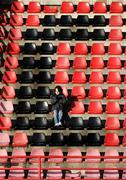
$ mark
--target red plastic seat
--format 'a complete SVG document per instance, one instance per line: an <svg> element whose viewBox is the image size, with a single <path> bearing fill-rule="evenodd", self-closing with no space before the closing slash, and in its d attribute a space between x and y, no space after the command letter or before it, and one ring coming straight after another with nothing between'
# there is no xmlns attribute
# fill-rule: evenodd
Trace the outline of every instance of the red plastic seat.
<svg viewBox="0 0 126 180"><path fill-rule="evenodd" d="M95 179L99 180L100 178L100 172L98 168L98 170L94 170L86 169L85 172L85 178L83 179L88 180L94 180L92 179L97 180Z"/></svg>
<svg viewBox="0 0 126 180"><path fill-rule="evenodd" d="M108 48L108 54L111 55L121 55L122 53L122 48L120 43L110 43L109 47Z"/></svg>
<svg viewBox="0 0 126 180"><path fill-rule="evenodd" d="M81 155L82 156L81 152L79 148L68 148L68 151L67 156L70 156L68 157L73 156L78 156L79 157L80 155L80 158L67 158L67 162L72 163L81 163L82 161Z"/></svg>
<svg viewBox="0 0 126 180"><path fill-rule="evenodd" d="M120 130L120 122L118 118L116 117L108 117L106 120L105 125L105 129L108 130Z"/></svg>
<svg viewBox="0 0 126 180"><path fill-rule="evenodd" d="M72 89L71 96L75 96L79 99L85 99L86 95L86 94L85 90L83 86L74 86Z"/></svg>
<svg viewBox="0 0 126 180"><path fill-rule="evenodd" d="M107 90L106 98L109 99L120 99L121 98L121 94L120 89L118 86L109 86Z"/></svg>
<svg viewBox="0 0 126 180"><path fill-rule="evenodd" d="M21 40L22 38L22 34L21 29L17 28L11 28L8 34L8 39L13 40Z"/></svg>
<svg viewBox="0 0 126 180"><path fill-rule="evenodd" d="M69 81L69 77L67 72L63 71L57 71L55 75L54 83L59 84L67 84Z"/></svg>
<svg viewBox="0 0 126 180"><path fill-rule="evenodd" d="M84 114L85 112L85 110L83 102L81 102L75 101L74 104L74 106L70 112L70 114Z"/></svg>
<svg viewBox="0 0 126 180"><path fill-rule="evenodd" d="M91 72L89 81L91 85L92 84L103 84L104 83L104 79L103 75L101 71L95 72L97 71L92 71L94 72Z"/></svg>
<svg viewBox="0 0 126 180"><path fill-rule="evenodd" d="M111 102L107 102L106 107L106 113L109 114L120 114L121 112L121 111L120 107L119 102L117 102L109 101Z"/></svg>
<svg viewBox="0 0 126 180"><path fill-rule="evenodd" d="M124 82L126 85L126 74L124 78Z"/></svg>
<svg viewBox="0 0 126 180"><path fill-rule="evenodd" d="M64 96L67 97L68 95L68 91L66 86L62 86Z"/></svg>
<svg viewBox="0 0 126 180"><path fill-rule="evenodd" d="M116 27L117 26L118 27L123 26L123 21L122 16L118 15L112 15L109 20L109 26Z"/></svg>
<svg viewBox="0 0 126 180"><path fill-rule="evenodd" d="M62 149L58 148L54 149L55 148L51 148L49 152L49 156L63 156L63 154ZM56 158L52 157L54 158L48 158L48 162L53 163L62 163L63 162L63 158Z"/></svg>
<svg viewBox="0 0 126 180"><path fill-rule="evenodd" d="M3 86L1 96L3 97L1 98L10 99L14 99L16 94L15 95L15 90L13 86Z"/></svg>
<svg viewBox="0 0 126 180"><path fill-rule="evenodd" d="M126 134L125 132L123 139L123 144L122 142L123 146L126 146Z"/></svg>
<svg viewBox="0 0 126 180"><path fill-rule="evenodd" d="M73 63L73 69L86 69L87 68L87 64L86 59L85 57L75 57Z"/></svg>
<svg viewBox="0 0 126 180"><path fill-rule="evenodd" d="M41 11L41 6L39 2L30 1L28 5L28 7L27 12L30 13L40 13Z"/></svg>
<svg viewBox="0 0 126 180"><path fill-rule="evenodd" d="M24 24L23 20L23 16L21 15L15 14L11 16L10 21L10 25L13 26L23 26L23 22Z"/></svg>
<svg viewBox="0 0 126 180"><path fill-rule="evenodd" d="M115 133L106 133L104 141L104 146L119 146L120 143L118 135Z"/></svg>
<svg viewBox="0 0 126 180"><path fill-rule="evenodd" d="M4 40L5 38L5 31L3 27L0 27L0 40Z"/></svg>
<svg viewBox="0 0 126 180"><path fill-rule="evenodd" d="M77 13L90 13L91 8L90 10L90 4L87 2L79 2L77 6Z"/></svg>
<svg viewBox="0 0 126 180"><path fill-rule="evenodd" d="M90 147L91 148L87 148L86 152L86 156L97 156L98 157L99 155L99 158L95 159L94 157L94 159L92 158L93 159L89 158L85 158L85 162L88 163L99 163L100 162L100 153L98 148L94 148Z"/></svg>
<svg viewBox="0 0 126 180"><path fill-rule="evenodd" d="M102 114L103 110L102 107L102 103L100 101L94 102L96 101L93 101L89 103L88 110L88 114Z"/></svg>
<svg viewBox="0 0 126 180"><path fill-rule="evenodd" d="M17 77L15 71L5 71L4 76L3 74L2 81L4 83L8 83L6 84L11 83L15 84L17 80Z"/></svg>
<svg viewBox="0 0 126 180"><path fill-rule="evenodd" d="M7 155L8 157L7 150L6 149L0 149L0 163L7 163ZM1 169L0 171L0 180L1 178ZM5 156L5 158L1 158L1 156Z"/></svg>
<svg viewBox="0 0 126 180"><path fill-rule="evenodd" d="M93 57L91 58L90 67L92 69L103 69L104 67L104 62L102 57Z"/></svg>
<svg viewBox="0 0 126 180"><path fill-rule="evenodd" d="M58 59L56 61L56 66L54 66L58 69L69 69L70 65L69 58L67 57L58 57Z"/></svg>
<svg viewBox="0 0 126 180"><path fill-rule="evenodd" d="M124 99L126 99L126 89L124 89Z"/></svg>
<svg viewBox="0 0 126 180"><path fill-rule="evenodd" d="M96 13L106 13L107 11L106 3L104 2L95 2L94 6L93 7L93 12Z"/></svg>
<svg viewBox="0 0 126 180"><path fill-rule="evenodd" d="M27 177L27 180L38 180L39 178L39 171L37 167L38 167L37 164L37 163L30 165ZM43 180L43 170L41 170L41 180ZM34 168L34 169L33 170L33 168Z"/></svg>
<svg viewBox="0 0 126 180"><path fill-rule="evenodd" d="M123 113L126 114L126 102L124 105Z"/></svg>
<svg viewBox="0 0 126 180"><path fill-rule="evenodd" d="M34 146L31 150L30 156L44 156L44 152L42 148L35 147ZM29 161L31 163L38 163L38 158L30 158ZM44 158L41 158L41 162L43 163L44 162Z"/></svg>
<svg viewBox="0 0 126 180"><path fill-rule="evenodd" d="M108 70L109 69L121 69L121 59L118 57L109 57L107 65Z"/></svg>
<svg viewBox="0 0 126 180"><path fill-rule="evenodd" d="M123 35L121 29L111 29L109 33L109 40L112 41L122 41L123 39Z"/></svg>
<svg viewBox="0 0 126 180"><path fill-rule="evenodd" d="M49 169L47 172L46 180L47 179L51 179L49 180L58 179L58 180L62 179L62 171L60 166L52 166L52 168L57 168L54 170Z"/></svg>
<svg viewBox="0 0 126 180"><path fill-rule="evenodd" d="M18 132L15 132L13 139L12 146L15 147L26 147L28 143L28 138L26 133L24 132L20 132L22 131Z"/></svg>
<svg viewBox="0 0 126 180"><path fill-rule="evenodd" d="M119 153L117 149L111 148L113 149L109 148L106 148L105 151L105 155L103 155L107 157L108 156L112 157L108 159L109 158L104 159L104 162L109 163L118 163L119 162L119 158L115 159L112 159L113 156L116 157L120 156L119 155Z"/></svg>
<svg viewBox="0 0 126 180"><path fill-rule="evenodd" d="M57 47L57 54L60 55L70 55L71 51L71 48L69 43L59 43Z"/></svg>
<svg viewBox="0 0 126 180"><path fill-rule="evenodd" d="M5 116L7 117L1 116L0 117L0 130L10 130L12 126L12 123L10 117Z"/></svg>
<svg viewBox="0 0 126 180"><path fill-rule="evenodd" d="M93 43L93 45L91 47L91 54L94 55L104 55L105 54L105 50L104 45L103 43Z"/></svg>
<svg viewBox="0 0 126 180"><path fill-rule="evenodd" d="M13 104L12 101L1 101L0 104L0 112L3 114L12 114L14 110Z"/></svg>
<svg viewBox="0 0 126 180"><path fill-rule="evenodd" d="M88 95L89 99L103 99L103 94L102 87L98 86L91 86L89 90L89 94Z"/></svg>
<svg viewBox="0 0 126 180"><path fill-rule="evenodd" d="M0 54L3 54L3 45L4 44L0 43Z"/></svg>
<svg viewBox="0 0 126 180"><path fill-rule="evenodd" d="M61 8L60 12L63 13L73 13L74 9L73 3L71 2L63 2L62 1Z"/></svg>
<svg viewBox="0 0 126 180"><path fill-rule="evenodd" d="M26 20L26 26L39 26L40 24L40 20L38 15L28 15L27 19Z"/></svg>
<svg viewBox="0 0 126 180"><path fill-rule="evenodd" d="M76 43L76 45L74 47L74 54L77 55L87 55L88 53L88 48L86 43Z"/></svg>
<svg viewBox="0 0 126 180"><path fill-rule="evenodd" d="M44 5L44 11L43 9L44 13L57 13L58 11L58 7L56 6L50 6Z"/></svg>
<svg viewBox="0 0 126 180"><path fill-rule="evenodd" d="M18 13L23 13L25 10L24 2L22 1L13 1L11 8L11 12Z"/></svg>
<svg viewBox="0 0 126 180"><path fill-rule="evenodd" d="M7 18L5 14L3 12L0 16L0 26L4 26L7 25Z"/></svg>
<svg viewBox="0 0 126 180"><path fill-rule="evenodd" d="M123 122L123 129L126 130L126 117Z"/></svg>
<svg viewBox="0 0 126 180"><path fill-rule="evenodd" d="M79 71L75 71L73 74L72 79L72 83L77 84L85 84L86 82L86 76L84 72Z"/></svg>
<svg viewBox="0 0 126 180"><path fill-rule="evenodd" d="M10 42L9 44L8 42L8 45L6 49L6 53L8 54L15 55L20 53L20 48L19 44L14 42Z"/></svg>
<svg viewBox="0 0 126 180"><path fill-rule="evenodd" d="M18 60L16 56L7 56L7 57L4 64L5 68L10 69L16 69L19 65Z"/></svg>
<svg viewBox="0 0 126 180"><path fill-rule="evenodd" d="M26 156L26 152L25 152L24 148L17 148L19 149L15 148L14 148L12 152L12 156L17 156L18 157L22 156ZM26 159L27 158L12 158L11 161L11 163L25 163Z"/></svg>
<svg viewBox="0 0 126 180"><path fill-rule="evenodd" d="M121 77L119 72L110 71L112 72L108 72L107 81L108 84L120 84L121 82Z"/></svg>
<svg viewBox="0 0 126 180"><path fill-rule="evenodd" d="M123 9L124 11L123 6L122 2L112 2L110 6L110 13L123 13Z"/></svg>
<svg viewBox="0 0 126 180"><path fill-rule="evenodd" d="M117 166L112 166L112 167L117 169L112 170L114 169L107 170L106 168L104 171L103 175L103 179L108 180L106 179L111 180L109 179L113 180L111 179L115 180L119 180L119 174Z"/></svg>
<svg viewBox="0 0 126 180"><path fill-rule="evenodd" d="M18 169L20 168L24 168L21 166L11 166L9 175L8 180L24 180L24 170L22 169ZM16 170L16 168L17 168L17 169Z"/></svg>
<svg viewBox="0 0 126 180"><path fill-rule="evenodd" d="M9 146L10 141L9 134L7 133L0 133L0 146L3 147Z"/></svg>

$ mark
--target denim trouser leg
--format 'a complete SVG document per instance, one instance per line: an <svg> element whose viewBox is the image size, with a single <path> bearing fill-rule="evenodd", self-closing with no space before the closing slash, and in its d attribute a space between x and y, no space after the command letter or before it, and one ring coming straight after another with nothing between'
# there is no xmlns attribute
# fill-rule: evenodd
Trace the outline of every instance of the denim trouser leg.
<svg viewBox="0 0 126 180"><path fill-rule="evenodd" d="M54 115L54 124L55 124L59 123L58 116L58 111L56 110L53 111Z"/></svg>
<svg viewBox="0 0 126 180"><path fill-rule="evenodd" d="M63 112L64 111L60 110L58 112L58 121L59 119L58 123L61 122L63 114Z"/></svg>

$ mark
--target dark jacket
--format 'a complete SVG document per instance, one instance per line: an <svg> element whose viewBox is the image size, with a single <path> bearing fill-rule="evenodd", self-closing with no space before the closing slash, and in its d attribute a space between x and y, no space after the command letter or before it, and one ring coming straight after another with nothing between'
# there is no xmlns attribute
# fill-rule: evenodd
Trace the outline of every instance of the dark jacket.
<svg viewBox="0 0 126 180"><path fill-rule="evenodd" d="M51 95L50 99L51 97L52 111L55 110L63 110L63 107L66 101L66 99L64 95L65 94L61 94L57 95Z"/></svg>

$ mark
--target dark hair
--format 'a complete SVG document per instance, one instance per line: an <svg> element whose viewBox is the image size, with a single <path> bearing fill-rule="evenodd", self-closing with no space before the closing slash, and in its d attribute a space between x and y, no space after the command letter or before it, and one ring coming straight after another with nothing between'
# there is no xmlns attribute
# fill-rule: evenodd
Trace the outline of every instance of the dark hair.
<svg viewBox="0 0 126 180"><path fill-rule="evenodd" d="M54 90L55 93L55 89L59 89L58 90L61 95L63 92L63 90L61 86L56 86Z"/></svg>

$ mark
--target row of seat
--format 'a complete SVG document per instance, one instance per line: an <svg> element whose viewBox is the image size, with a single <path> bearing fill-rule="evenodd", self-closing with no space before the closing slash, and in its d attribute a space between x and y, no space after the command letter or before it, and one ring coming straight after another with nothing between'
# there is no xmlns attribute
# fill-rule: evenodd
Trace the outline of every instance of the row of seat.
<svg viewBox="0 0 126 180"><path fill-rule="evenodd" d="M93 13L106 13L108 10L111 13L123 13L125 9L125 7L121 1L117 2L113 2L109 5L108 6L105 2L101 2L99 1L94 3L94 5L90 5L90 3L86 2L79 2L77 6L73 6L75 5L73 3L69 1L70 2L62 2L61 6L59 6L60 10L59 11L58 6L50 6L44 5L44 7L38 2L33 1L29 2L28 7L25 6L23 1L15 1L12 3L11 10L9 11L16 13L23 13L27 10L28 13L40 13L42 10L45 13L58 13L56 12L60 11L60 13L71 13L75 12L80 13L90 13L93 9Z"/></svg>
<svg viewBox="0 0 126 180"><path fill-rule="evenodd" d="M123 41L121 40L125 39L125 33L120 30L122 29L111 29L110 32L105 32L105 30L103 29L94 29L94 31L93 32L89 32L88 29L77 29L76 32L72 32L72 30L67 28L68 29L61 29L59 30L61 31L57 32L52 28L47 28L42 31L44 32L38 32L38 30L33 28L34 29L27 29L26 32L22 32L20 28L11 28L9 32L6 32L1 26L0 31L0 39L3 40L7 38L10 40L19 40L23 39L28 40L36 40L40 39L45 40L56 40L54 39L63 40L71 40L73 39L81 41L82 40L87 40L91 39L96 41L109 39L109 41Z"/></svg>
<svg viewBox="0 0 126 180"><path fill-rule="evenodd" d="M9 134L7 133L0 133L0 139L1 139L0 143L0 147L7 147L11 145L14 147L25 147L29 145L34 146L44 146L48 145L53 146L66 146L64 145L73 146L80 146L84 145L89 146L102 146L100 145L109 146L117 146L121 145L126 146L126 134L123 135L125 136L118 136L118 134L116 133L106 133L105 136L101 136L98 132L96 133L89 133L85 136L83 136L79 133L69 133L69 135L65 137L63 133L53 133L49 136L47 136L43 133L33 133L33 135L28 137L26 133L21 131L14 133L14 136L9 136ZM11 139L13 140L10 140Z"/></svg>

